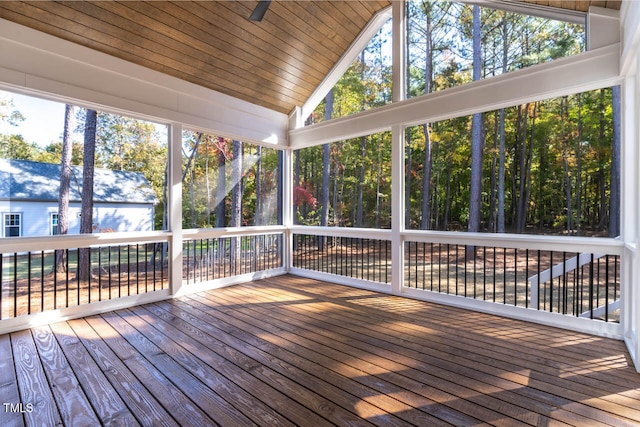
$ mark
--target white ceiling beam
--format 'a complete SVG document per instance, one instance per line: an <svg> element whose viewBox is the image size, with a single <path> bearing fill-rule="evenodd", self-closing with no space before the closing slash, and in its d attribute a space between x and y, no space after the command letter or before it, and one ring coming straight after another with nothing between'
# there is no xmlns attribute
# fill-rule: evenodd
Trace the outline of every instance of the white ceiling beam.
<svg viewBox="0 0 640 427"><path fill-rule="evenodd" d="M586 12L559 8L516 0L460 0L464 3L473 4L483 7L502 10L527 15L584 25L586 24Z"/></svg>
<svg viewBox="0 0 640 427"><path fill-rule="evenodd" d="M290 131L289 136L290 147L295 149L353 138L389 130L395 125L409 126L490 111L536 101L612 86L621 83L619 71L620 44L605 47L545 63L426 95L395 103L349 116Z"/></svg>

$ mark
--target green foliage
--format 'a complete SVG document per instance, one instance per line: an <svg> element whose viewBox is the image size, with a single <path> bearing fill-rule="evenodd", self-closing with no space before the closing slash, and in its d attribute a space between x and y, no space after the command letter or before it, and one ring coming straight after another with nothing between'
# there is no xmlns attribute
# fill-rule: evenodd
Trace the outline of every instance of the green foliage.
<svg viewBox="0 0 640 427"><path fill-rule="evenodd" d="M183 196L182 200L183 210L183 227L188 228L209 228L221 224L229 227L232 222L231 195L236 183L233 182L233 168L239 168L242 177L240 182L241 200L240 225L272 225L278 223L278 203L280 154L278 150L242 143L242 157L240 161L233 156L233 140L206 134L184 131L183 136Z"/></svg>
<svg viewBox="0 0 640 427"><path fill-rule="evenodd" d="M96 167L139 172L143 173L151 185L160 203L156 208L155 229L161 229L163 224L165 172L168 158L166 140L159 132L155 125L149 122L118 115L99 112L96 135ZM35 161L49 163L61 163L62 141L54 142L43 148L34 143L28 143L19 135L0 134L0 157ZM10 111L13 105L11 101L2 99L0 103L0 120L16 121L24 118L18 111ZM83 142L73 141L71 165L83 165ZM76 116L77 131L83 131L85 110L79 109Z"/></svg>
<svg viewBox="0 0 640 427"><path fill-rule="evenodd" d="M16 126L20 122L25 120L25 118L21 112L15 109L14 101L6 95L0 92L0 123L4 122L8 123L13 126Z"/></svg>
<svg viewBox="0 0 640 427"><path fill-rule="evenodd" d="M330 187L329 225L390 228L391 224L391 133L385 132L361 138L356 138L331 144L330 149L331 156L330 167L331 182ZM321 173L322 167L321 147L311 147L295 151L296 170L294 174L299 185L313 192L315 198L320 201L322 181ZM313 207L303 203L296 206L296 224L319 225L319 213L321 206Z"/></svg>
<svg viewBox="0 0 640 427"><path fill-rule="evenodd" d="M606 230L610 189L612 125L611 90L602 90L512 107L504 110L504 212L507 231L539 233L599 234ZM469 216L469 193L471 174L471 117L461 117L429 124L431 164L425 164L426 147L425 126L410 127L405 135L406 192L409 228L419 228L423 216L428 215L431 230L465 230ZM423 96L427 87L434 92L471 82L472 57L471 38L472 7L461 3L412 1L408 3L409 43L407 76L409 96ZM377 134L331 144L329 215L329 224L340 226L388 227L390 223L390 134ZM482 75L486 78L584 51L584 30L582 26L482 8ZM381 42L375 41L352 65L334 87L334 118L356 113L384 104L386 91L391 87L390 68L380 67ZM500 156L500 111L483 113L484 154L482 181L481 229L488 232L497 230L499 160ZM296 185L308 190L319 200L322 190L322 147L312 147L296 151L294 173ZM318 225L321 206L312 207L302 203L295 206L297 223ZM324 119L324 102L312 115L310 123ZM427 193L422 185L425 168L431 168ZM423 212L423 195L430 194L429 212Z"/></svg>
<svg viewBox="0 0 640 427"><path fill-rule="evenodd" d="M26 142L21 135L16 135L0 134L0 158L5 158L25 160L37 160L39 149L37 145L32 143L31 144Z"/></svg>

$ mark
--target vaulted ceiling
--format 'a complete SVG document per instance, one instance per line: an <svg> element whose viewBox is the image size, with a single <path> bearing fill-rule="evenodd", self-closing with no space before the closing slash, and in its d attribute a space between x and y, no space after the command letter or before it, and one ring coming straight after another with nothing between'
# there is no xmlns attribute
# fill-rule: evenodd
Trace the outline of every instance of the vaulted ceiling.
<svg viewBox="0 0 640 427"><path fill-rule="evenodd" d="M262 22L253 22L248 19L257 1L44 1L0 1L0 17L187 81L284 113L290 113L295 106L302 105L376 12L390 5L390 0L343 1L273 1ZM566 9L586 11L590 5L619 9L620 1L523 0L527 2Z"/></svg>

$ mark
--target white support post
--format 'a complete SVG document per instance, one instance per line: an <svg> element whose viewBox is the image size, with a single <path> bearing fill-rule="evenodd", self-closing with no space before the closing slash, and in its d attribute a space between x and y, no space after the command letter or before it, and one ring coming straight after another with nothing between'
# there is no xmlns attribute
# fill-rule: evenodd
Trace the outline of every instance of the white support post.
<svg viewBox="0 0 640 427"><path fill-rule="evenodd" d="M281 205L283 224L285 227L283 242L283 265L286 271L290 272L293 265L293 235L291 228L293 225L293 185L294 181L293 176L293 150L286 149L282 151L283 159L282 164L283 168L282 173L283 178L281 182L282 186L282 207Z"/></svg>
<svg viewBox="0 0 640 427"><path fill-rule="evenodd" d="M169 137L169 154L167 175L168 185L168 207L169 231L171 231L171 236L169 242L169 278L171 295L176 296L180 294L182 289L182 263L183 259L182 246L182 184L181 180L182 168L182 152L181 148L182 140L182 125L178 123L172 123L170 126Z"/></svg>
<svg viewBox="0 0 640 427"><path fill-rule="evenodd" d="M406 99L406 59L405 55L406 49L406 5L404 0L400 1L394 1L392 7L392 33L393 41L392 45L393 77L392 87L393 93L393 102L397 102Z"/></svg>
<svg viewBox="0 0 640 427"><path fill-rule="evenodd" d="M391 224L392 233L391 244L392 249L391 288L393 294L402 294L404 280L404 242L402 236L404 229L405 208L404 199L405 178L404 173L404 127L396 124L392 129L392 192L391 197L392 201ZM393 46L392 54L393 74L393 102L403 101L406 97L406 71L405 51L406 29L406 5L404 0L393 2L392 10Z"/></svg>
<svg viewBox="0 0 640 427"><path fill-rule="evenodd" d="M404 219L405 215L404 200L404 191L405 187L404 174L404 128L399 125L392 127L392 192L391 196L392 200L391 225L392 232L391 241L392 254L391 255L392 266L391 271L391 289L393 294L402 294L404 279L404 242L402 236L404 229Z"/></svg>
<svg viewBox="0 0 640 427"><path fill-rule="evenodd" d="M640 82L638 74L640 67L640 56L636 51L626 56L627 62L623 68L625 76L625 80L622 89L622 111L621 176L621 237L625 243L625 250L622 262L621 279L621 296L622 304L620 320L626 344L637 371L640 372L640 316L638 312L640 308L640 270L638 262L638 243L640 239L640 218L637 214L640 210L640 174L637 167L640 162L640 152L637 147L640 136L640 123L637 119L637 115L640 110Z"/></svg>

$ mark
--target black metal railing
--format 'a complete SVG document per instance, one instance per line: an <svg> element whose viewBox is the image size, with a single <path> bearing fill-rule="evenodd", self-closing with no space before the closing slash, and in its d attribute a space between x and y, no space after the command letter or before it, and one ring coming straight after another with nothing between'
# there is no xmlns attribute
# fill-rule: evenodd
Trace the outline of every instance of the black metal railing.
<svg viewBox="0 0 640 427"><path fill-rule="evenodd" d="M324 236L305 234L295 234L293 240L293 266L299 268L387 284L391 284L391 244L388 240L339 236Z"/></svg>
<svg viewBox="0 0 640 427"><path fill-rule="evenodd" d="M183 280L186 285L278 268L283 267L283 234L264 234L262 235L250 235L231 237L222 237L198 239L183 239Z"/></svg>
<svg viewBox="0 0 640 427"><path fill-rule="evenodd" d="M25 315L97 302L164 289L168 287L167 262L165 255L167 247L162 243L114 245L76 249L67 249L13 253L0 253L0 320ZM86 264L78 259L81 251L87 251ZM58 269L56 266L58 257L62 260Z"/></svg>
<svg viewBox="0 0 640 427"><path fill-rule="evenodd" d="M414 288L551 312L615 322L619 321L620 275L620 257L616 255L605 255L552 251L437 243L405 242L405 287Z"/></svg>

